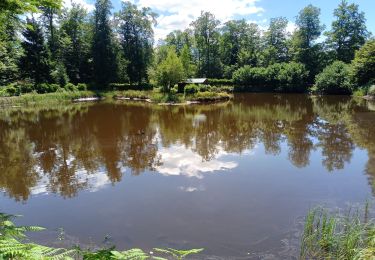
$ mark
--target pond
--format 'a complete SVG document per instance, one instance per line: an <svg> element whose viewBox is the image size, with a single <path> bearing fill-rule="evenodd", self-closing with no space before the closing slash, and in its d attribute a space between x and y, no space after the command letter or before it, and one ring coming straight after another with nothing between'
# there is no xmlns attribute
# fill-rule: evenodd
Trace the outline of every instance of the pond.
<svg viewBox="0 0 375 260"><path fill-rule="evenodd" d="M54 244L63 227L65 243L89 246L101 246L105 243L114 243L120 249L139 247L149 250L154 247L195 248L204 247L206 257L243 259L265 257L285 258L298 255L299 237L304 216L310 208L321 204L334 209L363 203L374 196L375 156L375 106L367 101L343 96L310 97L306 95L236 94L232 101L220 104L181 106L163 106L125 101L76 104L47 107L4 108L0 113L0 188L3 194L0 199L0 211L25 216L16 223L48 227L49 231L33 236L38 242Z"/></svg>

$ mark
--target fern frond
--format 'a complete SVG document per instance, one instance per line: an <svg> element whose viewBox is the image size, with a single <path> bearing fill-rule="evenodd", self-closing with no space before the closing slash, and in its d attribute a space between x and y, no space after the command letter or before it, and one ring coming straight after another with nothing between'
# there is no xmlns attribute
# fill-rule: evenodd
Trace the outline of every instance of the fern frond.
<svg viewBox="0 0 375 260"><path fill-rule="evenodd" d="M197 254L203 251L205 249L203 248L198 249L182 250L178 250L170 248L164 248L166 249L160 248L154 248L155 251L162 253L169 254L173 256L178 259L182 259L189 255L193 254Z"/></svg>
<svg viewBox="0 0 375 260"><path fill-rule="evenodd" d="M113 260L114 259L121 260L142 260L149 259L150 257L150 256L146 254L143 250L136 248L128 250L120 252L116 251L111 251Z"/></svg>

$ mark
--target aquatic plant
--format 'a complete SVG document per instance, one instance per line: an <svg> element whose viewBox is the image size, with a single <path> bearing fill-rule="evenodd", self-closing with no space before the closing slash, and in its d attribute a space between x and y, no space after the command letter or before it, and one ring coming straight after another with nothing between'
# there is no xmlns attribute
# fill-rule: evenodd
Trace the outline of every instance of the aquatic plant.
<svg viewBox="0 0 375 260"><path fill-rule="evenodd" d="M368 219L368 204L363 212L356 210L350 210L344 215L330 213L325 209L321 208L317 208L310 210L306 217L306 221L304 226L304 230L301 242L301 246L300 259L362 259L366 260L374 259L375 253L375 223Z"/></svg>

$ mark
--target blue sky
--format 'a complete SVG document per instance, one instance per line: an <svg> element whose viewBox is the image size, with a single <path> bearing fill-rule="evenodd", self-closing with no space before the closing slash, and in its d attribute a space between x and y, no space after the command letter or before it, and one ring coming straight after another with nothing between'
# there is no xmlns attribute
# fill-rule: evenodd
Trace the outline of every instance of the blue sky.
<svg viewBox="0 0 375 260"><path fill-rule="evenodd" d="M235 19L244 18L249 21L257 23L262 29L266 29L271 17L285 16L289 21L288 30L291 31L295 28L294 22L296 16L301 9L309 4L313 4L321 9L321 20L328 30L333 19L333 11L342 0L244 0L152 0L132 0L130 1L140 6L147 6L152 8L155 12L159 14L158 23L155 29L155 36L156 40L163 38L171 31L177 29L186 29L192 21L199 16L201 10L212 12L218 19L224 22L231 19ZM375 11L375 0L352 0L348 3L355 3L359 4L360 9L366 13L367 25L369 31L375 34L375 16L370 14ZM94 0L64 0L67 6L71 1L83 4L90 10L93 9ZM118 10L121 5L121 0L112 0L114 11Z"/></svg>

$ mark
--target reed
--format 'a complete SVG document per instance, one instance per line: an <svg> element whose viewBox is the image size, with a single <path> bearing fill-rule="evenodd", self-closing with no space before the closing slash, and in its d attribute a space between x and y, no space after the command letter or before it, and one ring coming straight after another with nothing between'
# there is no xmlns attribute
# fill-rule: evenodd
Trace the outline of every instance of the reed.
<svg viewBox="0 0 375 260"><path fill-rule="evenodd" d="M301 244L300 259L338 259L349 260L356 259L373 260L375 255L375 224L373 220L368 218L369 207L366 202L365 210L357 210L349 209L345 214L335 213L331 213L327 210L323 208L317 208L310 210L306 217Z"/></svg>

